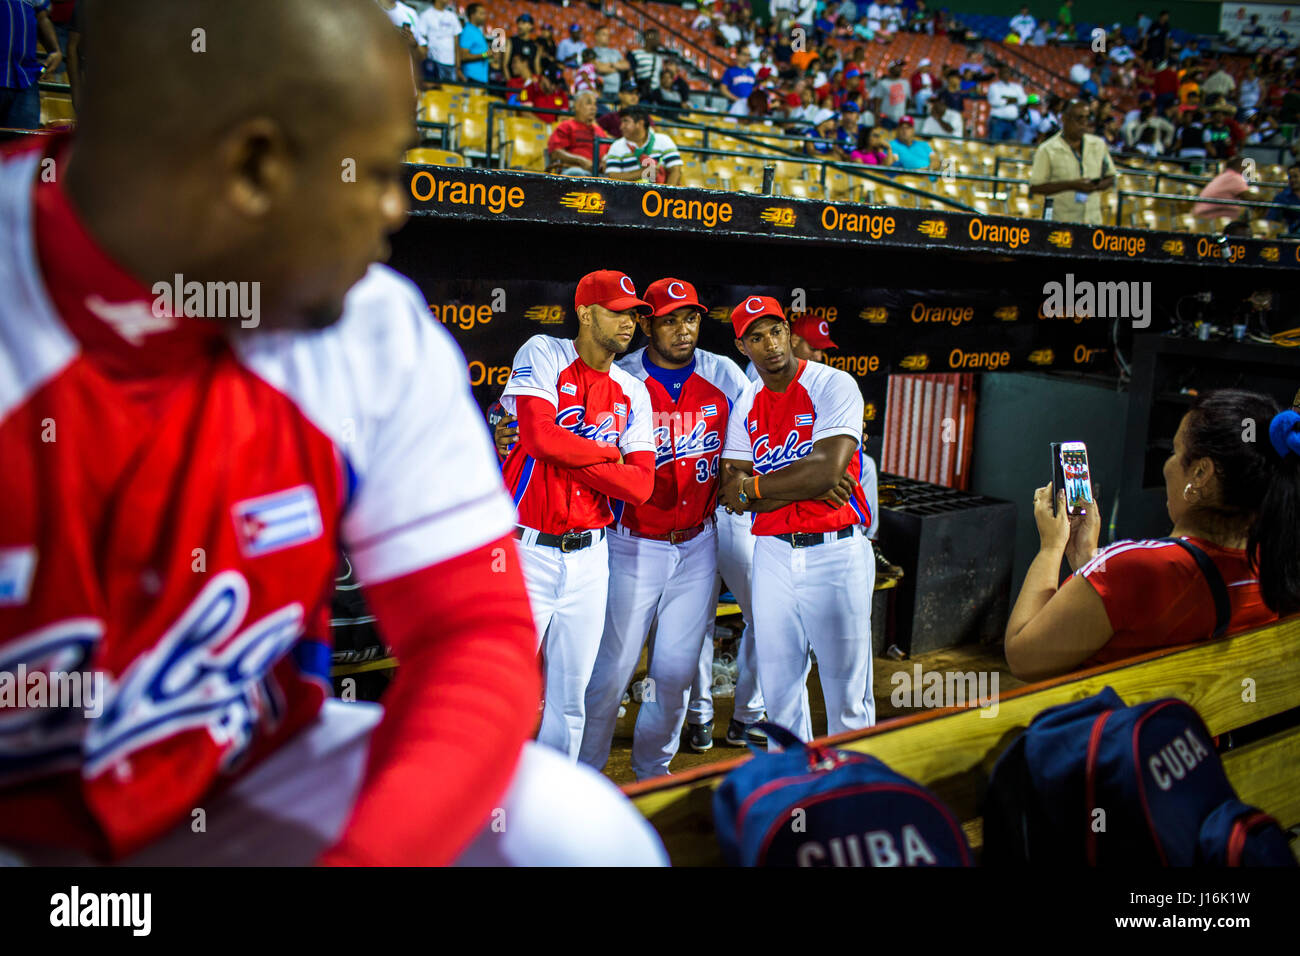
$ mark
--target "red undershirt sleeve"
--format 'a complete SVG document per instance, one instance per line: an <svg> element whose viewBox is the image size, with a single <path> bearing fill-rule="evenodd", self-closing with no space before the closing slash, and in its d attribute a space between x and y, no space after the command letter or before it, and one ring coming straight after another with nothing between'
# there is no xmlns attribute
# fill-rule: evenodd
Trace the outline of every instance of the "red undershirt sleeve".
<svg viewBox="0 0 1300 956"><path fill-rule="evenodd" d="M505 536L467 554L365 589L365 594L382 633L400 662L394 680L383 697L384 716L372 735L365 778L342 838L319 862L326 865L444 865L453 862L486 823L513 776L521 749L536 727L541 686L535 629L514 539Z"/></svg>
<svg viewBox="0 0 1300 956"><path fill-rule="evenodd" d="M553 465L575 468L606 462L616 462L620 456L617 446L580 437L555 424L556 407L544 398L520 395L516 400L520 446L524 452L536 460Z"/></svg>
<svg viewBox="0 0 1300 956"><path fill-rule="evenodd" d="M609 463L592 465L578 469L577 474L587 485L611 498L635 505L644 504L652 494L654 484L655 454L650 451L638 451L627 454L623 464Z"/></svg>

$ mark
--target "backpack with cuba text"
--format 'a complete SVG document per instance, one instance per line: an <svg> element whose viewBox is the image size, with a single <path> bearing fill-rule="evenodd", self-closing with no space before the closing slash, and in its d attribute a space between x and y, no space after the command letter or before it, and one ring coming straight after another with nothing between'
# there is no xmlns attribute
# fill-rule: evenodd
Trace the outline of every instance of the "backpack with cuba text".
<svg viewBox="0 0 1300 956"><path fill-rule="evenodd" d="M984 806L984 865L1192 866L1296 866L1286 835L1272 817L1238 800L1206 726L1195 709L1181 700L1165 698L1129 707L1109 686L1097 695L1045 710L996 762Z"/></svg>
<svg viewBox="0 0 1300 956"><path fill-rule="evenodd" d="M713 805L716 829L727 864L749 866L825 866L868 867L971 866L973 857L956 816L928 790L896 772L874 757L803 743L789 731L772 723L761 723L770 740L785 748L782 752L756 752L754 757L727 775L714 794Z"/></svg>

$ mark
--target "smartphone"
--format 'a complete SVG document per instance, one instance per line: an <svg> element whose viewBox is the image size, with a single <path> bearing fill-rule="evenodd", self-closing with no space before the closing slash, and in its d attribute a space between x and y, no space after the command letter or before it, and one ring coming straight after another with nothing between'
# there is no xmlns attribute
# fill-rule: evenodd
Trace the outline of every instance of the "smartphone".
<svg viewBox="0 0 1300 956"><path fill-rule="evenodd" d="M1055 443L1051 443L1053 471L1053 514L1056 515L1056 503L1061 489L1065 491L1067 514L1071 516L1085 515L1095 506L1085 444L1081 442Z"/></svg>

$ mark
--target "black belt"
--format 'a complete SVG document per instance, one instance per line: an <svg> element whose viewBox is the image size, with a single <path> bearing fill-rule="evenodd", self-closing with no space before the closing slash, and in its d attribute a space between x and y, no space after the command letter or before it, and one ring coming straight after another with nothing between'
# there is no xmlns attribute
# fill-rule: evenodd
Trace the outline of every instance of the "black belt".
<svg viewBox="0 0 1300 956"><path fill-rule="evenodd" d="M774 535L778 539L784 541L794 548L801 548L812 547L826 543L825 533L787 533ZM850 526L835 532L835 540L843 539L852 536L854 532L854 526Z"/></svg>
<svg viewBox="0 0 1300 956"><path fill-rule="evenodd" d="M582 550L603 539L606 530L602 528L596 531L574 532L567 532L561 535L537 532L536 543L540 545L558 548L565 553ZM516 526L515 535L516 539L522 539L525 532L533 529L527 529L522 526Z"/></svg>

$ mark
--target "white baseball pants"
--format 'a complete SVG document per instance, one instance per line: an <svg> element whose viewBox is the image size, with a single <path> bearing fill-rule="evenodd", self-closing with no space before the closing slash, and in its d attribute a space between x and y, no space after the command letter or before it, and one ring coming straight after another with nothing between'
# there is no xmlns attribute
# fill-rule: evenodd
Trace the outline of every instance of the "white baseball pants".
<svg viewBox="0 0 1300 956"><path fill-rule="evenodd" d="M544 709L537 741L560 751L577 762L586 718L585 695L599 649L604 624L609 574L607 535L587 548L566 553L557 548L536 544L536 532L527 530L519 541L522 566L544 661Z"/></svg>
<svg viewBox="0 0 1300 956"><path fill-rule="evenodd" d="M851 536L800 549L772 536L758 536L755 548L753 584L755 633L759 675L770 720L811 741L812 728L806 688L810 665L810 651L815 653L828 719L828 734L871 726L876 721L872 681L871 611L875 572L874 554L859 525Z"/></svg>
<svg viewBox="0 0 1300 956"><path fill-rule="evenodd" d="M759 685L754 639L751 582L755 539L750 530L751 518L748 514L734 515L719 507L716 513L718 524L718 562L719 580L715 587L714 600L715 606L724 580L730 589L740 608L744 625L737 656L738 673L734 701L734 718L744 723L753 723L762 718L765 710L763 695ZM705 724L713 720L714 712L711 689L713 676L713 620L709 621L688 711L688 718L692 723Z"/></svg>
<svg viewBox="0 0 1300 956"><path fill-rule="evenodd" d="M633 733L632 768L638 779L666 774L677 751L690 691L700 657L700 647L715 610L716 532L710 524L696 537L681 544L638 538L618 529L609 535L609 590L604 633L586 697L587 726L582 741L580 761L601 770L607 762L621 698L633 674L652 622L657 621L648 674L650 681L639 709Z"/></svg>
<svg viewBox="0 0 1300 956"><path fill-rule="evenodd" d="M196 833L189 817L121 865L178 866L307 866L337 841L347 823L363 777L371 734L383 714L380 704L329 699L315 722L225 791L204 801L205 828ZM460 866L667 866L663 844L649 823L608 779L586 768L572 765L553 750L530 742L523 750L512 781L492 817L454 864ZM14 861L34 865L83 865L95 862L77 851L13 848Z"/></svg>

